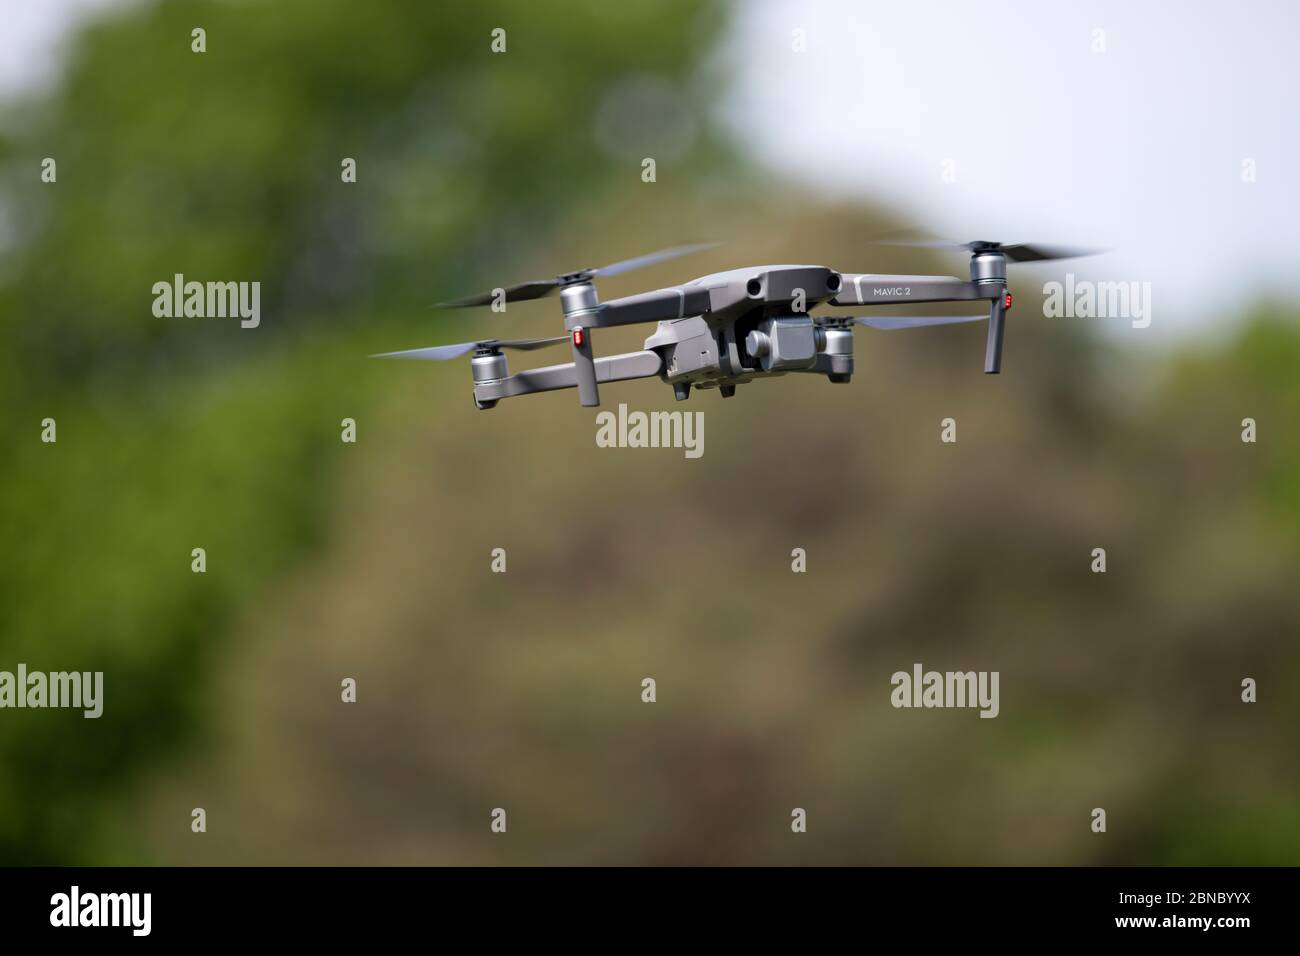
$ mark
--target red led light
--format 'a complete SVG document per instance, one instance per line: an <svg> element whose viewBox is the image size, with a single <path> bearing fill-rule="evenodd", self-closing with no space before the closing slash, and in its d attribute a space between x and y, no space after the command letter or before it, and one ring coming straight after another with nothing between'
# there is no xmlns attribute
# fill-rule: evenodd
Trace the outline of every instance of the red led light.
<svg viewBox="0 0 1300 956"><path fill-rule="evenodd" d="M1013 298L1011 292L1006 292L1004 296L1004 309L1010 309L1013 302Z"/></svg>
<svg viewBox="0 0 1300 956"><path fill-rule="evenodd" d="M573 345L576 347L582 347L584 340L584 332L582 327L575 327L572 331L572 335Z"/></svg>

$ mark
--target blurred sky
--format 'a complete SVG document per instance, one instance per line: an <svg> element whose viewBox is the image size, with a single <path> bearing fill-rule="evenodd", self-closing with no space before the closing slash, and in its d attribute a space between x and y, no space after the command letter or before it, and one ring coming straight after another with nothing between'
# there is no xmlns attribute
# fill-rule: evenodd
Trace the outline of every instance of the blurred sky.
<svg viewBox="0 0 1300 956"><path fill-rule="evenodd" d="M904 3L855 0L747 0L736 5L735 29L719 41L733 85L722 100L722 114L762 161L805 180L832 197L853 194L888 203L943 236L1085 243L1115 249L1111 255L1066 266L1023 267L1052 278L1067 268L1098 278L1152 281L1154 339L1176 338L1181 330L1206 331L1215 315L1265 293L1299 294L1300 186L1288 166L1300 152L1300 72L1294 53L1300 5L1286 0L1249 0L1229 6L1207 0L1071 4L1010 0L932 0ZM47 83L57 68L59 43L82 16L132 0L3 0L5 27L0 33L0 93ZM867 252L850 251L838 268L871 271ZM1256 163L1257 182L1242 183L1242 162L1249 157ZM1096 29L1105 30L1105 52L1092 52ZM792 50L795 29L804 30L806 52ZM964 261L954 257L952 271L963 275ZM949 159L956 181L941 177Z"/></svg>
<svg viewBox="0 0 1300 956"><path fill-rule="evenodd" d="M0 0L0 14L3 18L3 27L0 31L0 93L7 94L48 84L56 75L61 62L61 44L80 19L104 8L124 6L127 0Z"/></svg>
<svg viewBox="0 0 1300 956"><path fill-rule="evenodd" d="M1248 0L1230 5L1204 0L1091 0L1086 4L1025 0L930 0L904 3L855 0L746 0L727 51L741 78L725 107L729 121L750 140L759 158L813 182L831 196L857 191L891 203L947 238L1076 242L1112 248L1114 254L1073 264L1034 266L1046 279L1066 267L1103 278L1151 280L1155 332L1203 331L1217 311L1249 300L1263 287L1290 294L1300 293L1300 190L1292 163L1300 151L1300 68L1295 57L1300 5L1289 0ZM1242 160L1256 160L1257 182L1242 183ZM807 52L792 52L793 30L805 30ZM1095 29L1105 30L1105 53L1091 52ZM955 160L956 182L941 179L946 159ZM869 271L870 264L837 266Z"/></svg>

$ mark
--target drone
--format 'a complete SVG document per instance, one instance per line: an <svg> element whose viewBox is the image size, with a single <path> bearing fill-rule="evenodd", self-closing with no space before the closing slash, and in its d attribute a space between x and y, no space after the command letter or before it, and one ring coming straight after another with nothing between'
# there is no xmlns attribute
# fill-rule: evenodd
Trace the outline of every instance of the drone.
<svg viewBox="0 0 1300 956"><path fill-rule="evenodd" d="M599 406L599 386L655 376L673 387L676 400L687 400L692 389L717 389L723 398L734 397L738 384L793 373L824 374L831 383L849 383L854 370L853 335L856 326L888 330L988 321L984 372L1000 373L1005 320L1013 300L1007 288L1007 264L1062 259L1094 254L1097 250L1052 245L985 241L895 240L888 244L964 250L970 254L969 282L954 276L845 273L820 265L768 265L733 269L643 293L600 302L594 281L717 246L718 242L678 246L608 265L524 283L437 305L444 308L496 306L548 296L558 290L566 334L558 337L510 340L490 339L380 354L377 358L452 360L469 354L475 407L489 410L504 398L576 387L581 406ZM814 306L859 307L938 302L987 302L988 313L951 316L869 316L809 315ZM594 330L641 323L658 323L640 351L596 357L593 339ZM504 350L532 351L568 343L573 361L510 373Z"/></svg>

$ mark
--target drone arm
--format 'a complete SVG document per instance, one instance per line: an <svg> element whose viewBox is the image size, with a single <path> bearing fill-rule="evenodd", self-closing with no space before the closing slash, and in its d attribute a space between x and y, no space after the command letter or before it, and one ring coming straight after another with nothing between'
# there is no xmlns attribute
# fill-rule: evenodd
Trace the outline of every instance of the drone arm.
<svg viewBox="0 0 1300 956"><path fill-rule="evenodd" d="M476 384L474 388L475 399L481 404L515 396L575 387L579 386L579 377L573 362L521 371L503 379ZM606 383L658 376L662 372L663 362L659 355L652 351L640 351L597 358L593 360L596 382Z"/></svg>
<svg viewBox="0 0 1300 956"><path fill-rule="evenodd" d="M954 277L930 276L900 276L861 274L842 274L842 289L829 304L841 306L988 300L990 310L984 371L988 374L996 374L1000 372L1006 310L1010 297L1007 293L1005 281L966 282ZM921 320L914 324L939 324L933 320Z"/></svg>
<svg viewBox="0 0 1300 956"><path fill-rule="evenodd" d="M694 287L670 287L662 289L603 302L595 314L586 317L588 324L594 327L608 327L652 322L669 321L709 313L712 307L709 289Z"/></svg>
<svg viewBox="0 0 1300 956"><path fill-rule="evenodd" d="M881 305L905 303L923 303L953 301L968 301L991 298L1001 295L1001 289L988 285L983 285L949 276L925 276L858 274L844 273L841 289L829 303L834 306Z"/></svg>

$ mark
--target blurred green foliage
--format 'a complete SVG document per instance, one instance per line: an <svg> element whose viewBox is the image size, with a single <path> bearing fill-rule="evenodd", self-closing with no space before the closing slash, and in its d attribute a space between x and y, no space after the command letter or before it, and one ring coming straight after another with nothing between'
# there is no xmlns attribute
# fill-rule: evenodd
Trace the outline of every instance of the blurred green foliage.
<svg viewBox="0 0 1300 956"><path fill-rule="evenodd" d="M376 392L366 353L402 328L437 338L428 304L449 291L478 285L546 233L565 208L620 177L636 183L640 167L613 162L585 135L565 135L571 116L585 114L626 71L680 77L705 48L713 15L695 2L590 4L576 17L536 4L298 2L129 4L79 32L57 88L37 101L11 105L0 142L0 202L14 231L0 289L0 461L0 668L105 670L109 703L98 722L65 713L6 712L0 726L0 861L58 863L117 858L132 845L99 847L105 803L201 725L203 682L228 643L231 625L310 546L318 543L340 456L339 421L364 417ZM260 280L264 323L254 332L220 320L161 320L153 316L151 286L178 273L201 280ZM190 573L190 549L201 545L210 557L206 575ZM489 52L492 28L507 27L508 54ZM58 444L38 441L46 416L57 419ZM344 156L358 161L358 184L340 181ZM40 162L55 157L58 183L40 183ZM207 53L191 52L191 29L206 29Z"/></svg>
<svg viewBox="0 0 1300 956"><path fill-rule="evenodd" d="M0 668L105 670L105 716L49 711L0 712L0 862L438 863L547 862L1295 863L1300 857L1300 674L1296 531L1300 529L1300 335L1287 305L1263 305L1227 344L1131 360L1118 387L1119 350L1079 327L1036 319L1033 288L1018 288L1003 377L980 375L981 329L862 337L853 387L796 377L744 387L733 402L705 395L707 454L699 461L594 448L592 418L565 392L474 413L463 368L367 363L369 352L467 338L504 321L522 335L554 332L550 302L501 316L438 318L424 307L438 298L689 240L735 237L737 245L612 286L610 294L746 261L848 261L897 224L872 211L769 196L712 132L692 80L719 33L725 9L697 2L362 4L329 1L132 5L84 29L52 94L12 108L0 135L0 206L15 229L0 286ZM636 156L656 154L653 142L606 150L590 121L621 81L648 73L679 88L699 135L646 186ZM1002 716L892 711L888 675L919 660L932 667L1002 670ZM263 324L153 318L151 287L174 275L263 282ZM647 409L672 404L668 389L649 381L605 397ZM878 253L873 268L925 271L911 251ZM509 807L512 838L492 841L486 824L490 807ZM791 844L790 807L809 808L810 832ZM1108 807L1111 831L1097 838L1086 827L1092 806ZM960 443L941 446L936 423L956 414ZM339 676L358 678L359 704L338 703ZM1259 705L1237 702L1244 675L1261 680ZM495 546L509 548L508 576L485 573ZM1109 548L1111 573L1086 572L1095 546ZM791 547L808 549L810 574L789 573ZM209 809L209 835L189 833L193 806ZM40 157L58 158L58 184L39 183ZM659 679L659 703L639 703L643 676ZM338 441L341 418L358 419L359 444ZM1259 444L1238 441L1244 416L1259 420ZM207 548L208 573L190 573L190 548ZM38 441L43 417L58 419L58 444ZM358 183L340 183L341 158L357 158ZM495 26L508 29L508 54L488 50ZM208 53L190 53L192 27L206 28Z"/></svg>

